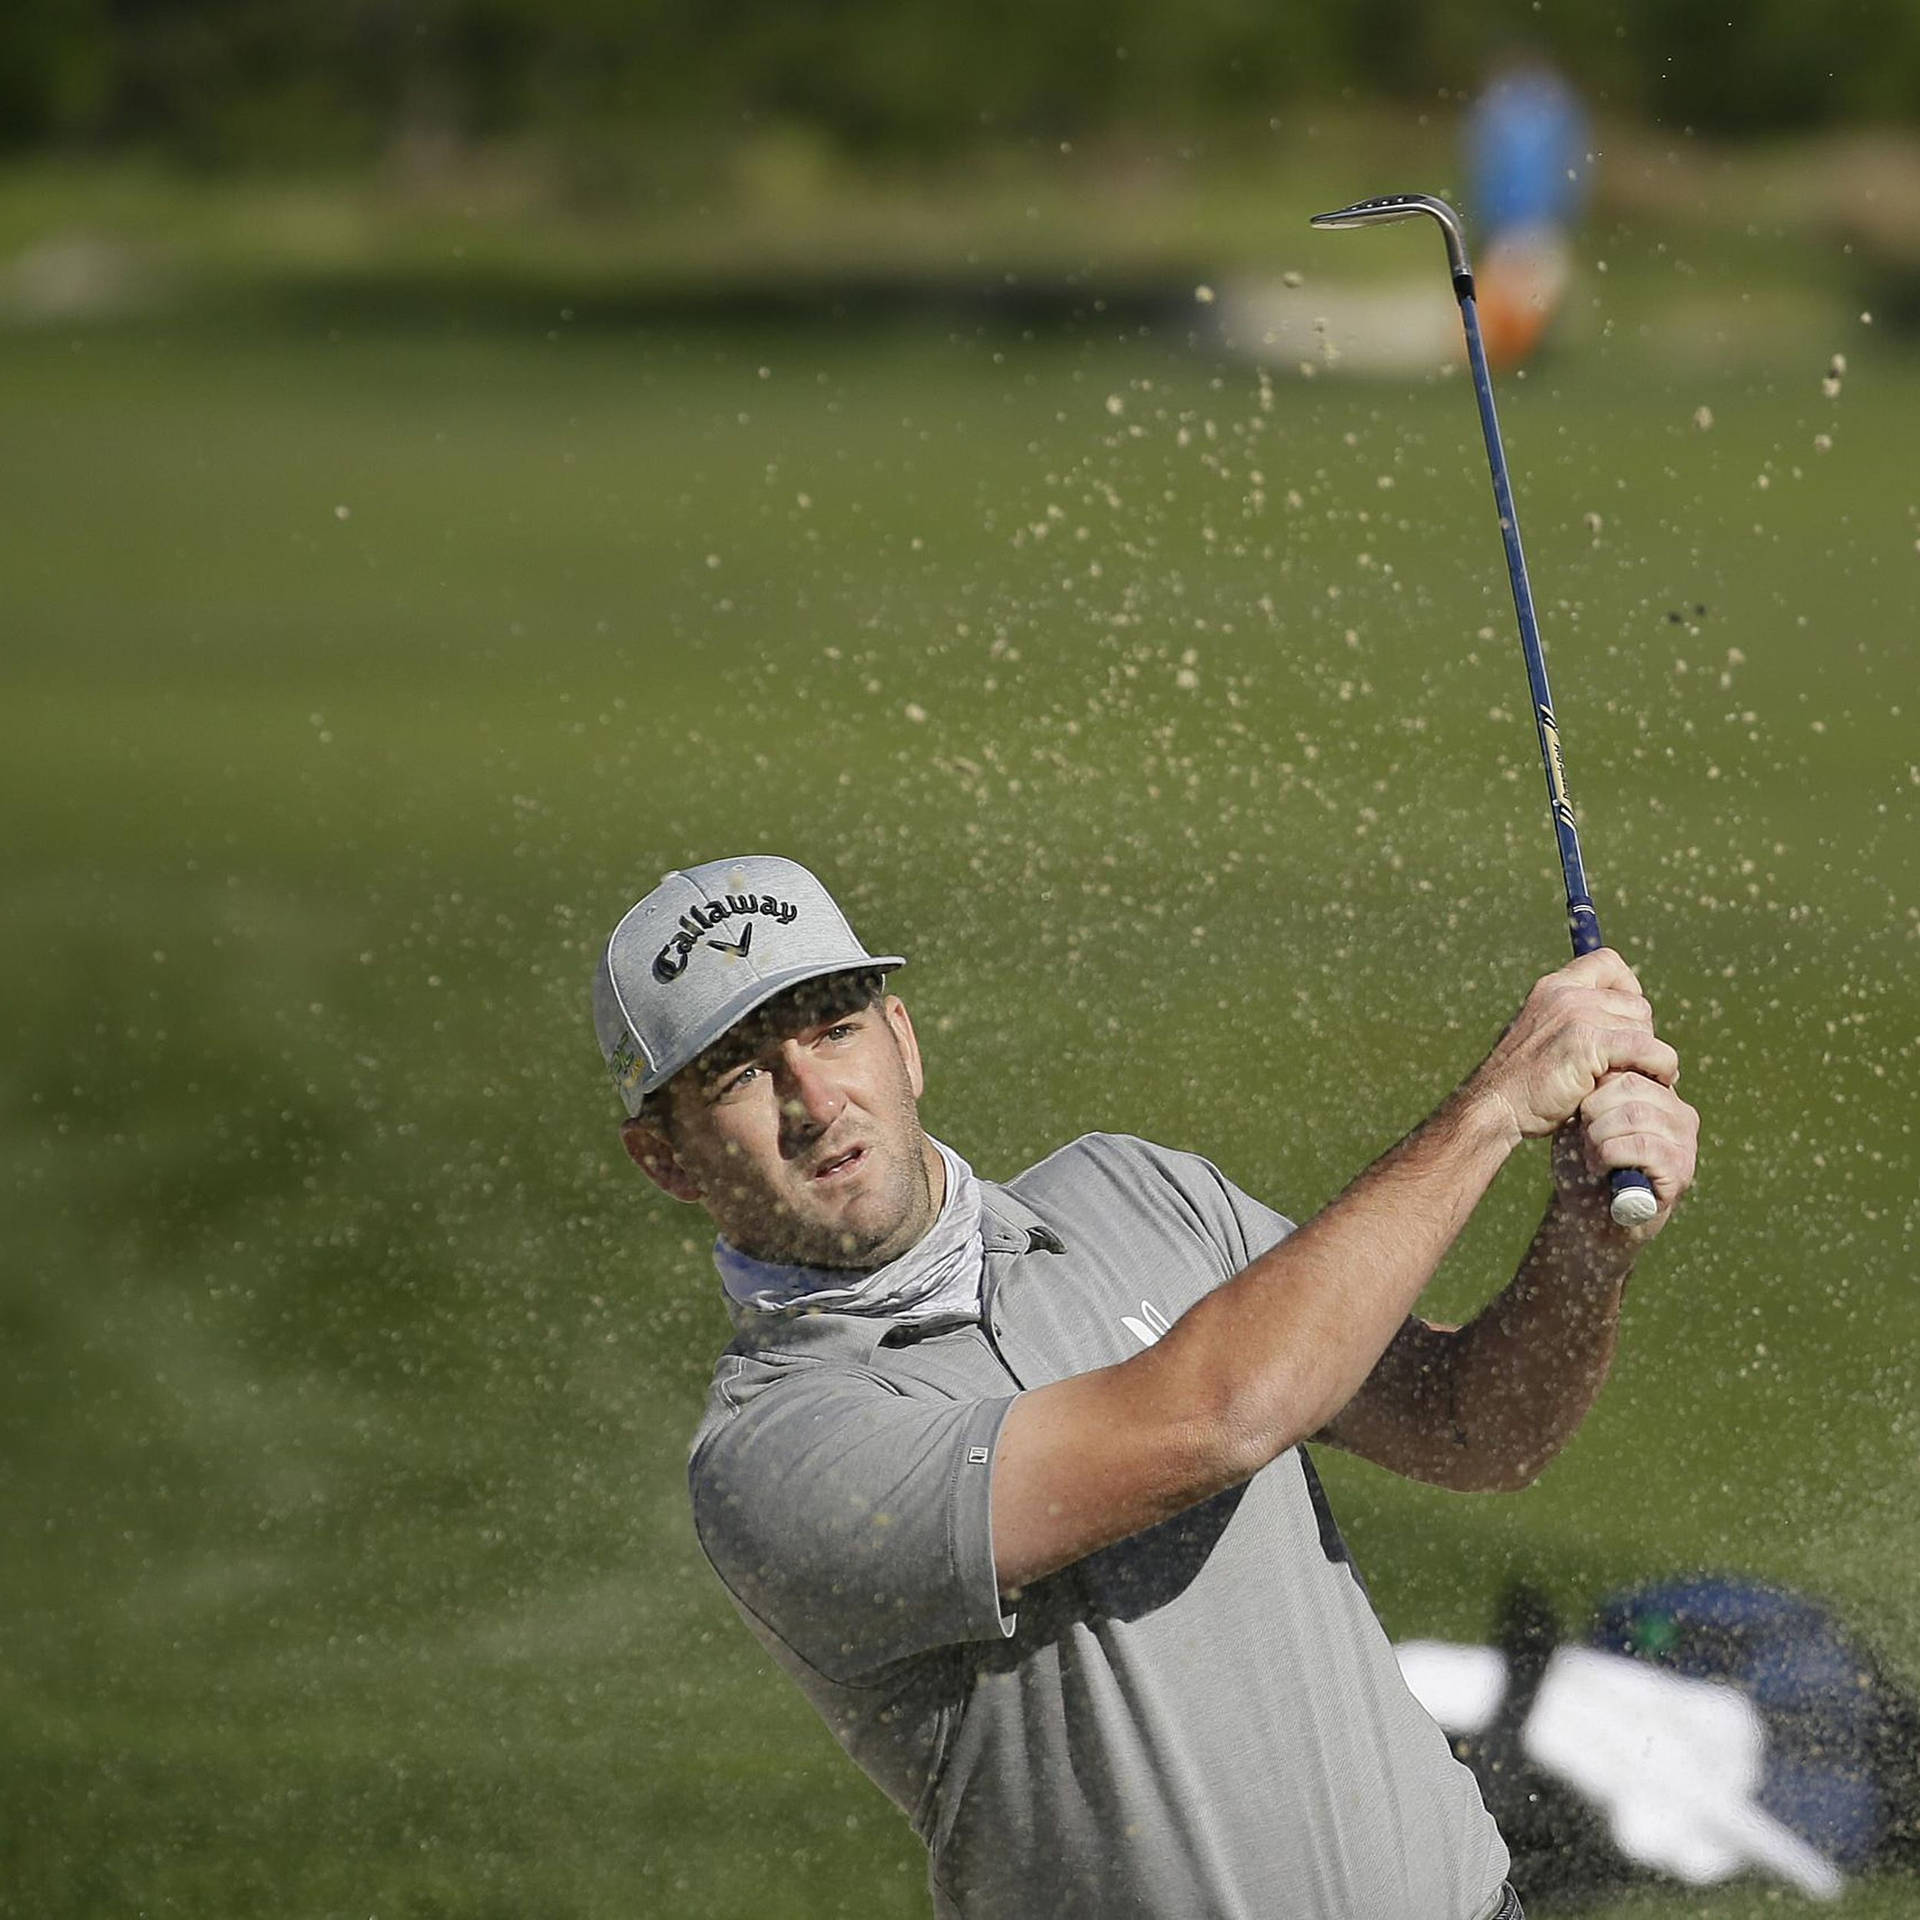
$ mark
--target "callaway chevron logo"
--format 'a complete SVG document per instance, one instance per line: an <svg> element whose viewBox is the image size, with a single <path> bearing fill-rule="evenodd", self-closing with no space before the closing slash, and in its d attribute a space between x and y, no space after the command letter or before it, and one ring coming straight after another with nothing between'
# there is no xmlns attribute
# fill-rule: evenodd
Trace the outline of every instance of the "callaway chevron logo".
<svg viewBox="0 0 1920 1920"><path fill-rule="evenodd" d="M684 973L695 945L703 943L732 958L743 958L749 953L756 915L769 918L784 926L797 918L798 908L771 895L729 894L718 900L692 908L680 917L677 932L661 947L651 967L654 977L665 984ZM721 927L734 918L746 921L733 939L709 937L713 929Z"/></svg>

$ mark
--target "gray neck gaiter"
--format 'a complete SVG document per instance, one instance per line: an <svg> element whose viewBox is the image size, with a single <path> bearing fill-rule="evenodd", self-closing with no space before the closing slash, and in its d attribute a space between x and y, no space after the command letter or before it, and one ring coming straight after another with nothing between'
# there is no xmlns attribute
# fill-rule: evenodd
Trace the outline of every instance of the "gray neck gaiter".
<svg viewBox="0 0 1920 1920"><path fill-rule="evenodd" d="M832 1269L763 1262L734 1248L723 1238L716 1239L713 1256L729 1300L739 1307L761 1312L826 1311L887 1316L918 1321L979 1315L985 1260L980 1189L968 1163L942 1142L934 1141L947 1173L945 1200L931 1228L916 1245L892 1261L872 1270Z"/></svg>

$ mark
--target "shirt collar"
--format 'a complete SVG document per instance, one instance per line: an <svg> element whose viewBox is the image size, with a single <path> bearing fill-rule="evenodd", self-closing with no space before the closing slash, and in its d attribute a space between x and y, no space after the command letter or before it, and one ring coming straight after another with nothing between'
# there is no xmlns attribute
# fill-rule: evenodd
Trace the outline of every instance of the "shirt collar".
<svg viewBox="0 0 1920 1920"><path fill-rule="evenodd" d="M1044 1245L1054 1237L1041 1216L1009 1190L993 1182L980 1181L983 1206L982 1232L988 1254L1022 1254ZM1033 1236L1037 1233L1042 1237L1037 1243Z"/></svg>

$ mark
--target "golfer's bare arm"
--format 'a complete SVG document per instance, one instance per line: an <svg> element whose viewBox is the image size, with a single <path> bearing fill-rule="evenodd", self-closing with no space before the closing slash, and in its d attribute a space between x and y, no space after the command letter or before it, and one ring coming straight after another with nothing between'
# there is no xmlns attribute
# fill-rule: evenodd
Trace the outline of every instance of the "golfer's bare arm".
<svg viewBox="0 0 1920 1920"><path fill-rule="evenodd" d="M1442 1327L1409 1316L1352 1400L1330 1420L1321 1437L1403 1475L1460 1491L1510 1491L1530 1484L1580 1425L1607 1376L1616 1346L1621 1301L1639 1246L1664 1222L1665 1212L1642 1234L1621 1233L1608 1219L1604 1167L1646 1160L1659 1169L1658 1191L1680 1193L1692 1182L1698 1118L1685 1102L1629 1073L1613 1076L1554 1137L1555 1197L1512 1281L1466 1328Z"/></svg>
<svg viewBox="0 0 1920 1920"><path fill-rule="evenodd" d="M1342 1429L1339 1419L1400 1335L1403 1356L1424 1336L1408 1333L1410 1309L1506 1157L1523 1138L1549 1135L1612 1075L1634 1073L1667 1102L1678 1059L1653 1033L1651 1012L1620 957L1607 951L1586 956L1540 982L1486 1062L1431 1118L1366 1171L1320 1214L1191 1308L1157 1344L1131 1360L1019 1395L1009 1412L996 1450L992 1500L995 1561L1000 1588L1009 1592L1245 1479L1297 1442L1324 1431L1364 1452L1380 1433ZM1656 1229L1677 1199L1685 1179L1655 1158L1643 1161L1663 1208ZM1410 1448L1403 1426L1384 1443ZM1603 1141L1602 1155L1628 1151Z"/></svg>

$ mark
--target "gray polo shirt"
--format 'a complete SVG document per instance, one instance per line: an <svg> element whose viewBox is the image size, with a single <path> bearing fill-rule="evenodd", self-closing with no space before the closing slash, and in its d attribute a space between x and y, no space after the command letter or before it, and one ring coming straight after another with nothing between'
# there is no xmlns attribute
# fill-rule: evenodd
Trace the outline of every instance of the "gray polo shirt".
<svg viewBox="0 0 1920 1920"><path fill-rule="evenodd" d="M870 1316L740 1313L692 1447L691 1488L700 1542L749 1625L929 1847L936 1913L971 1920L1135 1915L1220 1920L1472 1920L1495 1907L1509 1858L1471 1776L1412 1697L1333 1525L1304 1450L1293 1449L1242 1485L1060 1571L1004 1603L996 1590L989 1519L993 1454L1004 1415L1018 1392L1129 1358L1193 1303L1292 1230L1201 1159L1121 1136L1090 1135L1001 1187L984 1183L987 1272L983 1318L921 1327Z"/></svg>

